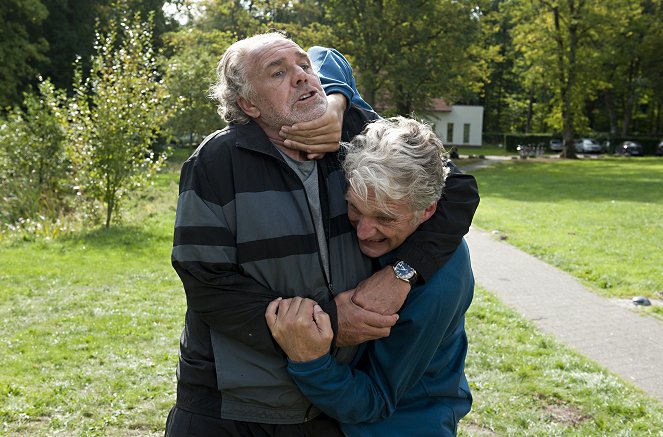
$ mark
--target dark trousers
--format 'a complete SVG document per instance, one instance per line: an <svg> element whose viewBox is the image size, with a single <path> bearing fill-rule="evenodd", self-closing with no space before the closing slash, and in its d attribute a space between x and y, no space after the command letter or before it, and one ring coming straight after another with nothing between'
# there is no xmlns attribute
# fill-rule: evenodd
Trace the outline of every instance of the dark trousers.
<svg viewBox="0 0 663 437"><path fill-rule="evenodd" d="M221 410L222 399L219 392L208 388L192 386L179 382L177 392L177 404L171 409L167 419L165 437L188 437L192 436L207 437L342 437L343 435L336 421L323 414L305 423L284 425L236 421L218 418L218 414Z"/></svg>
<svg viewBox="0 0 663 437"><path fill-rule="evenodd" d="M166 425L165 437L190 437L194 436L203 437L342 437L343 434L335 421L323 414L310 421L300 424L283 425L248 422L243 422L217 418L189 412L174 405L169 414Z"/></svg>

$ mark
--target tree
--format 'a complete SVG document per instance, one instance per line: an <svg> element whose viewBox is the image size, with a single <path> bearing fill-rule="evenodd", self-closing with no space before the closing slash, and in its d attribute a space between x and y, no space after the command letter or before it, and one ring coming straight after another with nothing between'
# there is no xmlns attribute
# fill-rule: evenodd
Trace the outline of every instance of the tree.
<svg viewBox="0 0 663 437"><path fill-rule="evenodd" d="M114 213L120 212L122 197L130 192L130 188L139 186L164 163L165 153L156 157L150 146L169 116L163 104L167 97L165 87L160 80L152 47L151 23L140 23L140 14L136 14L132 22L123 18L119 25L123 32L123 37L120 43L114 30L105 35L98 35L89 78L85 80L79 66L74 81L75 94L67 109L67 131L71 157L78 190L85 198L102 202L106 208L105 226L109 227Z"/></svg>
<svg viewBox="0 0 663 437"><path fill-rule="evenodd" d="M5 108L20 103L22 92L27 84L37 77L37 71L34 67L35 63L44 59L44 53L48 46L46 40L40 36L36 30L41 22L47 17L48 11L40 0L1 0L0 6L0 108Z"/></svg>
<svg viewBox="0 0 663 437"><path fill-rule="evenodd" d="M160 47L162 34L175 29L177 25L175 20L165 16L162 10L165 0L42 0L49 12L41 27L40 33L49 45L44 58L36 66L42 76L50 78L56 87L71 90L74 61L80 57L84 68L90 68L90 59L93 55L96 30L107 32L125 16L131 16L138 11L145 18L152 12L154 16L153 43L156 48Z"/></svg>
<svg viewBox="0 0 663 437"><path fill-rule="evenodd" d="M468 90L478 92L484 71L481 67L475 69L478 51L471 49L480 35L480 23L474 7L475 2L462 1L414 0L333 0L326 4L326 15L339 40L339 49L351 58L362 94L370 104L382 106L386 104L395 108L398 113L405 115L416 109L425 110L431 98L443 96L452 101L467 95Z"/></svg>
<svg viewBox="0 0 663 437"><path fill-rule="evenodd" d="M654 17L651 13L647 13L640 3L632 2L629 9L624 10L625 23L621 26L615 27L613 32L605 35L607 42L607 48L602 52L601 65L601 70L604 74L604 80L601 94L610 125L610 134L624 137L630 133L631 124L640 99L646 92L649 86L644 76L643 66L648 56L645 41L652 30L654 35L658 26Z"/></svg>
<svg viewBox="0 0 663 437"><path fill-rule="evenodd" d="M202 135L223 126L223 122L217 113L214 104L208 96L208 91L215 78L215 67L224 51L234 40L233 36L228 33L214 30L205 33L196 28L189 28L166 36L168 49L174 54L165 61L164 69L166 73L164 79L169 91L172 101L172 106L176 111L171 120L170 125L172 132L177 139L185 137L190 145Z"/></svg>
<svg viewBox="0 0 663 437"><path fill-rule="evenodd" d="M0 222L11 224L26 220L32 220L42 215L43 221L54 222L67 211L69 188L67 177L68 160L64 148L64 131L57 118L57 110L64 98L62 92L57 92L49 81L40 82L39 93L25 93L22 105L25 109L17 107L12 110L0 127L0 184L2 195L2 206L0 216Z"/></svg>
<svg viewBox="0 0 663 437"><path fill-rule="evenodd" d="M262 26L263 22L253 14L255 9L254 2L245 2L241 0L201 0L199 4L199 9L201 13L194 22L194 25L204 31L210 31L214 30L228 32L237 39L241 39L250 36L259 31L264 30Z"/></svg>
<svg viewBox="0 0 663 437"><path fill-rule="evenodd" d="M514 43L522 57L526 67L526 79L531 84L549 83L554 93L553 102L558 110L551 114L559 117L558 121L550 120L552 125L558 126L562 131L564 148L561 156L568 158L575 158L574 134L579 126L586 126L582 111L585 102L595 97L600 84L601 77L596 72L599 54L605 47L604 34L611 32L611 27L625 25L624 11L629 2L618 0L608 3L598 0L521 0L514 3Z"/></svg>

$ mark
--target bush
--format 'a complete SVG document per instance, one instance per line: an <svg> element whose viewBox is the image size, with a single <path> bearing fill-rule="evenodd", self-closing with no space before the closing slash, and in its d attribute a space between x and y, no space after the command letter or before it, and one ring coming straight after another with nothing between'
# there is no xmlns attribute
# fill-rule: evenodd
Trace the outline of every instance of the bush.
<svg viewBox="0 0 663 437"><path fill-rule="evenodd" d="M3 208L0 209L0 220L7 225L15 225L21 221L39 218L43 222L56 222L70 207L72 191L68 182L67 173L69 165L64 146L64 131L57 118L55 110L62 98L49 81L42 81L39 87L39 93L29 93L24 95L24 109L18 108L13 109L0 126L0 182Z"/></svg>

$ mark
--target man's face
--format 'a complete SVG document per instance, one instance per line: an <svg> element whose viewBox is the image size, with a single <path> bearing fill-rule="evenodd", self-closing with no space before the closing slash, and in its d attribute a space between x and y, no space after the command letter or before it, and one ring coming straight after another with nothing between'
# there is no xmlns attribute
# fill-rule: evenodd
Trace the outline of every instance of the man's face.
<svg viewBox="0 0 663 437"><path fill-rule="evenodd" d="M249 80L253 86L254 94L249 100L254 112L248 114L264 127L278 130L282 126L315 119L323 115L327 107L327 100L318 77L314 72L307 54L296 44L289 40L276 40L256 46L249 55Z"/></svg>
<svg viewBox="0 0 663 437"><path fill-rule="evenodd" d="M435 205L431 206L432 211L427 210L415 221L415 214L406 201L388 202L389 214L380 208L376 202L374 194L369 190L368 202L366 206L363 201L350 187L346 196L348 204L348 216L351 223L356 230L361 252L370 257L379 257L393 250L401 245L407 237L415 231L419 224L428 219L435 210Z"/></svg>

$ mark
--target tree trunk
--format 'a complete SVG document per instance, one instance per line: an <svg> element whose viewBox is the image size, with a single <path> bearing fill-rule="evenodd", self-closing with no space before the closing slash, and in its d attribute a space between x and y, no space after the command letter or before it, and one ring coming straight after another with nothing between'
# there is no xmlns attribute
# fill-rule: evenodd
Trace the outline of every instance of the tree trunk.
<svg viewBox="0 0 663 437"><path fill-rule="evenodd" d="M534 87L533 83L530 87L527 114L527 119L525 128L525 132L526 134L530 133L532 129L533 107L534 94L535 90L534 91Z"/></svg>
<svg viewBox="0 0 663 437"><path fill-rule="evenodd" d="M568 61L568 70L565 71L564 53L565 53L560 22L560 15L558 7L556 5L553 9L555 31L556 33L555 38L557 42L557 57L558 63L557 68L559 72L559 89L562 103L563 149L560 155L561 158L572 159L576 159L575 145L573 140L574 134L573 125L572 94L575 78L575 59L577 44L577 29L572 20L567 29L569 38ZM569 6L573 16L574 8L574 2L569 0Z"/></svg>
<svg viewBox="0 0 663 437"><path fill-rule="evenodd" d="M611 136L616 136L618 131L617 114L615 107L613 95L612 90L609 89L604 91L604 98L605 108L609 119L610 127L610 132Z"/></svg>
<svg viewBox="0 0 663 437"><path fill-rule="evenodd" d="M398 86L397 89L395 98L396 98L395 104L396 108L397 114L407 117L411 115L412 109L412 104L411 100L407 94L407 93L403 91L402 87Z"/></svg>
<svg viewBox="0 0 663 437"><path fill-rule="evenodd" d="M635 105L637 89L635 84L636 80L636 76L639 68L639 62L637 59L629 64L629 71L627 79L627 94L625 102L624 115L622 125L622 137L628 136L633 115L633 110Z"/></svg>

